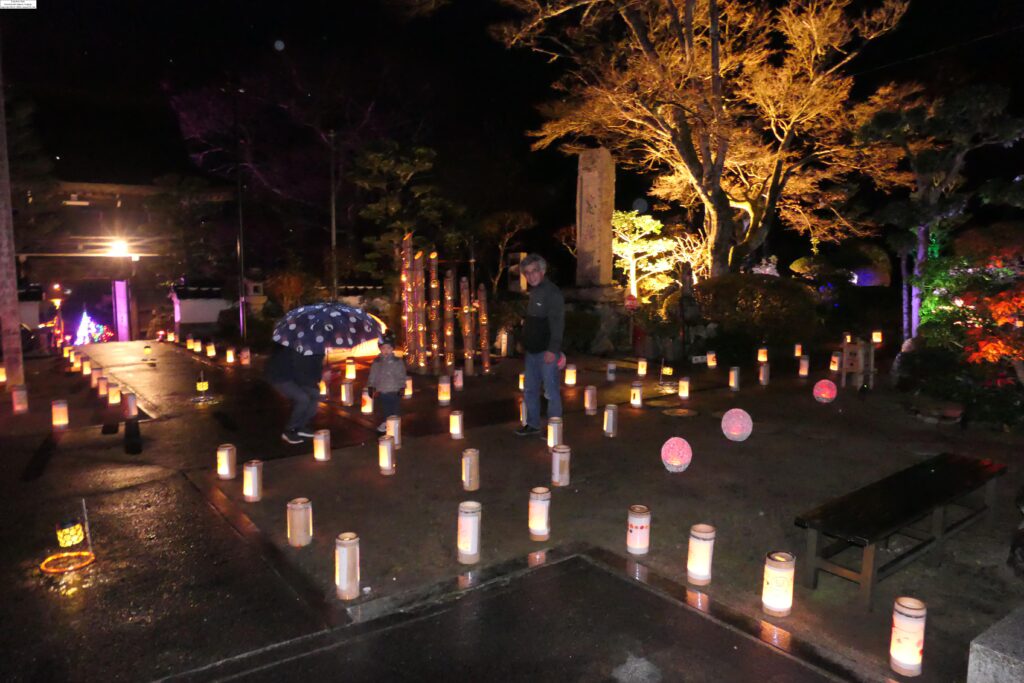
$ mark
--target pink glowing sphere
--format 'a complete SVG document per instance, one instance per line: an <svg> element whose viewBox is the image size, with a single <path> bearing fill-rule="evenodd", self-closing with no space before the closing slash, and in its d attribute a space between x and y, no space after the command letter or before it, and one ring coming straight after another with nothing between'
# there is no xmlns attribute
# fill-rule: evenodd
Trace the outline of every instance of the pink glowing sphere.
<svg viewBox="0 0 1024 683"><path fill-rule="evenodd" d="M677 473L685 471L690 465L692 458L692 451L691 447L687 441L680 437L670 437L663 445L661 451L661 458L664 466L670 472Z"/></svg>
<svg viewBox="0 0 1024 683"><path fill-rule="evenodd" d="M813 388L813 393L814 397L818 402L825 403L831 403L837 396L837 386L832 380L824 379L817 382Z"/></svg>
<svg viewBox="0 0 1024 683"><path fill-rule="evenodd" d="M731 441L744 441L752 434L753 424L751 416L745 411L739 408L732 408L722 416L721 427L724 435Z"/></svg>

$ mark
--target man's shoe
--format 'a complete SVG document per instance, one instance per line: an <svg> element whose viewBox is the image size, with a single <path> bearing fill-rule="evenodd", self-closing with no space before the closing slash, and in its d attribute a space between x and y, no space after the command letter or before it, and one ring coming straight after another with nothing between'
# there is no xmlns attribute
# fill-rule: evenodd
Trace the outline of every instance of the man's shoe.
<svg viewBox="0 0 1024 683"><path fill-rule="evenodd" d="M295 431L298 436L306 438L312 438L315 436L315 432L309 428L302 428Z"/></svg>
<svg viewBox="0 0 1024 683"><path fill-rule="evenodd" d="M281 434L282 440L290 444L299 444L303 442L303 438L299 435L297 431L293 430L287 430Z"/></svg>
<svg viewBox="0 0 1024 683"><path fill-rule="evenodd" d="M542 432L538 429L527 425L519 428L513 433L518 436L529 436L538 435Z"/></svg>

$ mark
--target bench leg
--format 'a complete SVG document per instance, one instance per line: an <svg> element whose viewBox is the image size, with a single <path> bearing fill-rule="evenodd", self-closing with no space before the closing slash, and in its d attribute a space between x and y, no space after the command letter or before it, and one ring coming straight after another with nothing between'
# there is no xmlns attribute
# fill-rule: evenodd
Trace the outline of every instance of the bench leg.
<svg viewBox="0 0 1024 683"><path fill-rule="evenodd" d="M876 544L869 544L863 549L862 560L862 565L860 575L860 601L867 611L871 611L872 607L872 597L874 584L876 580L876 569L877 563Z"/></svg>
<svg viewBox="0 0 1024 683"><path fill-rule="evenodd" d="M806 560L802 563L803 585L808 588L812 589L816 589L817 585L819 549L819 533L817 530L808 528L806 540Z"/></svg>

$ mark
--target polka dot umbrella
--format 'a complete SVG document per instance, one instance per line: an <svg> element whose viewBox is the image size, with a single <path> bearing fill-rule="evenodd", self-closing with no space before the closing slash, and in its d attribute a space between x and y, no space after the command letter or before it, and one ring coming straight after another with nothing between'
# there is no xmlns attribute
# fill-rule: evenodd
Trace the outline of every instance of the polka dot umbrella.
<svg viewBox="0 0 1024 683"><path fill-rule="evenodd" d="M377 339L382 333L379 323L369 314L358 308L336 303L318 303L299 307L288 312L275 324L272 340L303 355L324 355L327 348L352 348L364 342Z"/></svg>

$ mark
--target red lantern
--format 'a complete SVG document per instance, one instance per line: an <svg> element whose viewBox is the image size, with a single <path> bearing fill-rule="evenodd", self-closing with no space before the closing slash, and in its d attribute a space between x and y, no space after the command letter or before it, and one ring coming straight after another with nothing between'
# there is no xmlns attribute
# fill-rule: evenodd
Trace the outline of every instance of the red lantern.
<svg viewBox="0 0 1024 683"><path fill-rule="evenodd" d="M813 393L814 397L818 402L825 403L831 403L837 396L837 389L836 385L832 380L824 379L817 382L813 388Z"/></svg>
<svg viewBox="0 0 1024 683"><path fill-rule="evenodd" d="M751 416L745 411L739 408L735 408L726 412L722 417L721 426L724 435L731 441L744 441L749 437L752 432L753 424Z"/></svg>
<svg viewBox="0 0 1024 683"><path fill-rule="evenodd" d="M661 451L661 457L663 464L668 471L674 473L679 473L685 471L690 465L692 458L692 451L691 447L687 441L680 437L671 437L663 445Z"/></svg>

